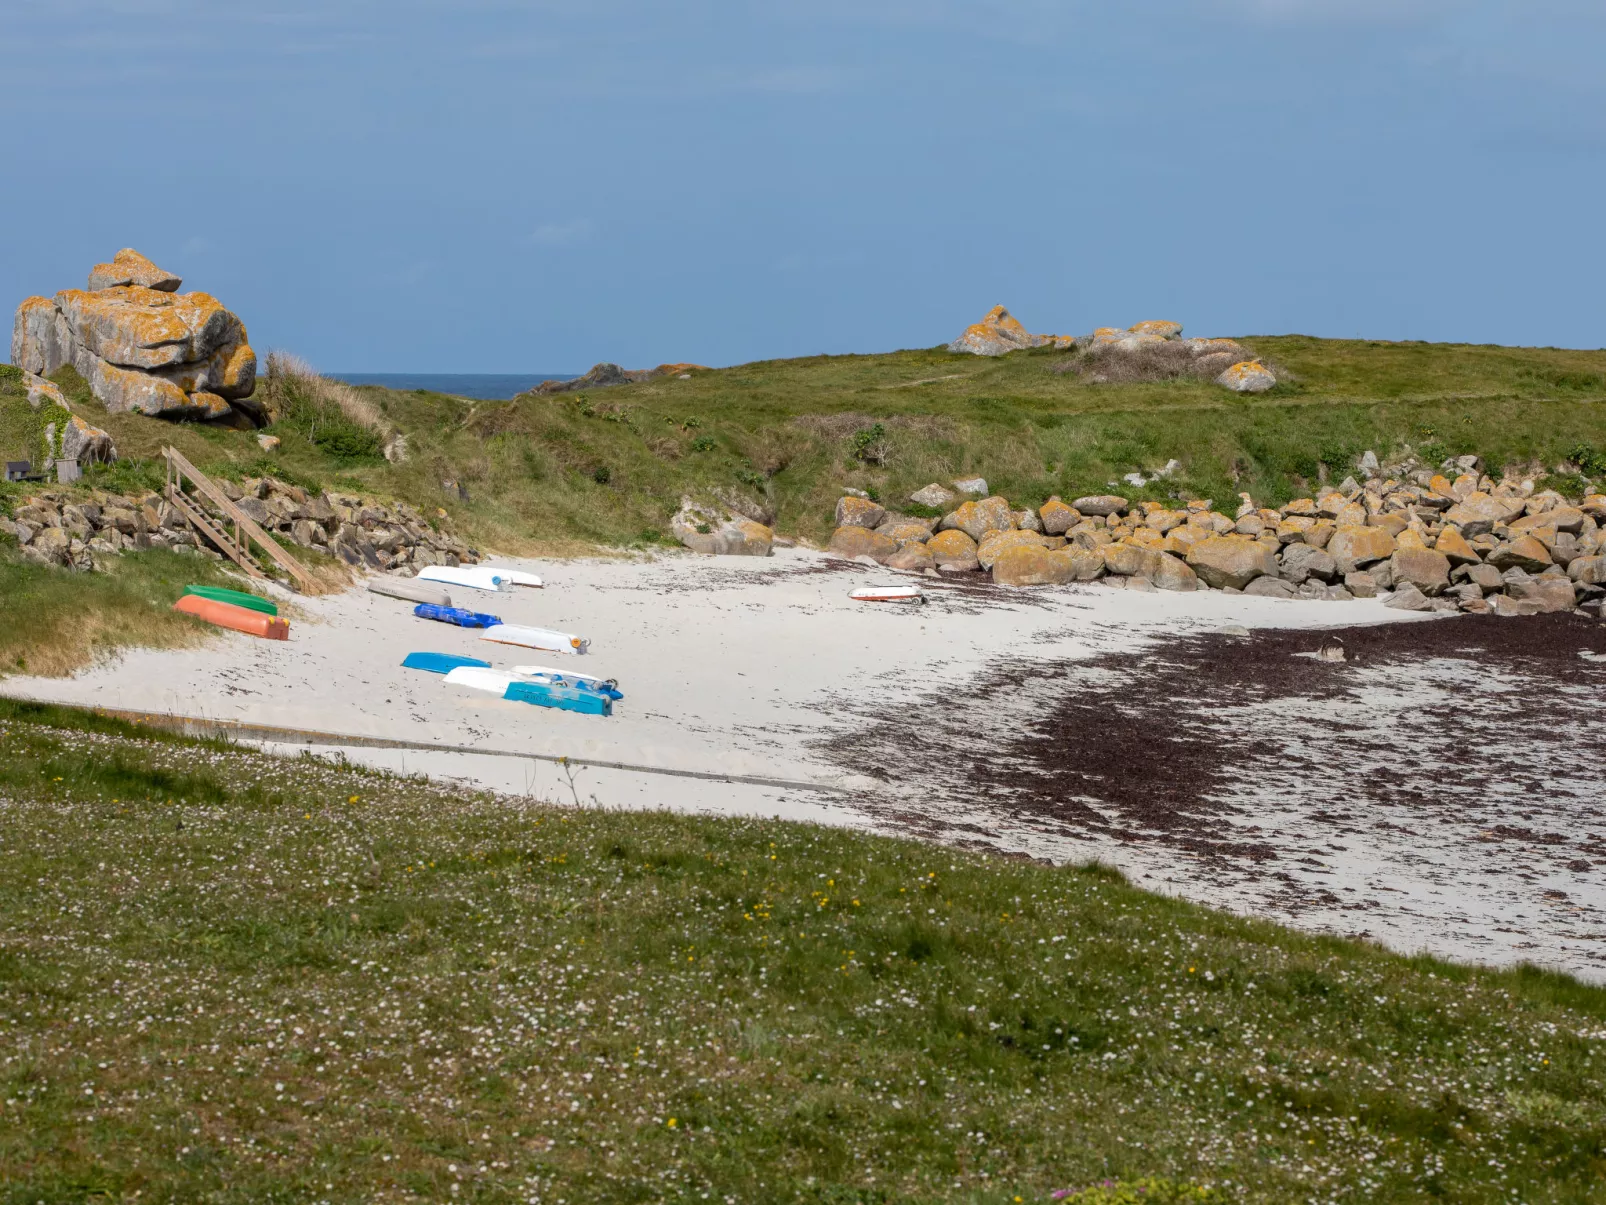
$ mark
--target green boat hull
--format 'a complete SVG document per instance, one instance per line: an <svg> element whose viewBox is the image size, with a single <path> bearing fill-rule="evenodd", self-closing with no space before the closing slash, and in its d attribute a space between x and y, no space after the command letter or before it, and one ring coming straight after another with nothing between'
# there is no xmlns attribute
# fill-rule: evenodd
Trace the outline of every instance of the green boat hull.
<svg viewBox="0 0 1606 1205"><path fill-rule="evenodd" d="M278 606L272 601L252 594L225 588L200 585L188 585L183 593L234 605L249 609L272 616L278 616Z"/></svg>

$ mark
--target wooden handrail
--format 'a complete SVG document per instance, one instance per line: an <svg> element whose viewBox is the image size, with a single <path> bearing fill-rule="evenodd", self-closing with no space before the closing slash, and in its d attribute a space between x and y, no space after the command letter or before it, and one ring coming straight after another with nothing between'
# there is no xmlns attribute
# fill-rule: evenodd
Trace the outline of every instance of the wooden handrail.
<svg viewBox="0 0 1606 1205"><path fill-rule="evenodd" d="M303 592L313 594L320 593L317 581L267 533L235 504L223 491L174 447L163 448L170 470L178 475L180 489L184 478L188 478L198 491L221 510L226 518L233 522L237 531L262 548L279 567L289 574Z"/></svg>
<svg viewBox="0 0 1606 1205"><path fill-rule="evenodd" d="M171 485L166 494L170 502L186 520L239 565L249 576L261 580L266 579L247 553L238 543L216 527L207 515L177 488Z"/></svg>

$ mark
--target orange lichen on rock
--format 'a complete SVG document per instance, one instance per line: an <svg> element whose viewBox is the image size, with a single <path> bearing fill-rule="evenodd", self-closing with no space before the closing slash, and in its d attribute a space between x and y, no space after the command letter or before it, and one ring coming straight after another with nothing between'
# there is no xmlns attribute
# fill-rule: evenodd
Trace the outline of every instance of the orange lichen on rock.
<svg viewBox="0 0 1606 1205"><path fill-rule="evenodd" d="M1135 324L1128 328L1128 333L1135 335L1151 335L1167 340L1173 340L1179 338L1183 328L1182 324L1170 321L1160 320L1147 320Z"/></svg>
<svg viewBox="0 0 1606 1205"><path fill-rule="evenodd" d="M151 369L206 360L221 347L239 341L243 331L240 321L214 298L202 292L178 295L137 286L118 286L95 292L64 289L55 299L77 343L108 362L124 367Z"/></svg>
<svg viewBox="0 0 1606 1205"><path fill-rule="evenodd" d="M240 319L204 292L175 293L181 281L132 249L123 249L110 263L95 265L88 290L67 289L50 298L28 298L18 307L13 331L12 362L42 376L70 363L108 409L174 417L213 419L233 414L232 402L245 401L255 389L256 359ZM244 406L237 417L245 422L252 410Z"/></svg>
<svg viewBox="0 0 1606 1205"><path fill-rule="evenodd" d="M1245 393L1253 393L1264 392L1276 384L1276 376L1258 361L1243 361L1229 367L1217 377L1217 382L1236 392Z"/></svg>
<svg viewBox="0 0 1606 1205"><path fill-rule="evenodd" d="M1017 319L1012 316L1004 306L996 305L981 320L965 329L961 336L948 345L948 350L988 356L1003 355L1010 351L1038 346L1034 338Z"/></svg>
<svg viewBox="0 0 1606 1205"><path fill-rule="evenodd" d="M145 256L131 248L119 250L110 263L97 264L91 271L87 286L89 290L96 291L118 286L134 285L166 292L176 292L182 282L180 278L161 269Z"/></svg>

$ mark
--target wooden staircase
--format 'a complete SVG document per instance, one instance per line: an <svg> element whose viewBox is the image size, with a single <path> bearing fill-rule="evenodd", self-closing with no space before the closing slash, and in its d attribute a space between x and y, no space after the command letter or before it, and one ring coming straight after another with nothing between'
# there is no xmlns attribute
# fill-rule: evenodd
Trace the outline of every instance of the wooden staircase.
<svg viewBox="0 0 1606 1205"><path fill-rule="evenodd" d="M202 473L175 448L165 447L166 474L165 499L208 541L233 560L251 577L266 581L249 549L253 543L291 578L298 590L308 594L322 593L319 583L266 532L237 506L212 480ZM202 509L198 499L204 499L214 505L223 516L221 520ZM192 485L198 497L192 497L183 491L186 480ZM232 523L232 536L227 530Z"/></svg>

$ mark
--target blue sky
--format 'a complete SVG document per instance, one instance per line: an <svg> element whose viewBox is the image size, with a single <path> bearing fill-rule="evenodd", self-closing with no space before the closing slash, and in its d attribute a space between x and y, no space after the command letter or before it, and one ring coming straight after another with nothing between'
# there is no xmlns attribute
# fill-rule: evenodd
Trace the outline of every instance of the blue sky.
<svg viewBox="0 0 1606 1205"><path fill-rule="evenodd" d="M596 361L733 363L759 358L935 345L1001 301L1037 332L1070 332L1168 317L1195 334L1303 333L1592 347L1605 345L1606 4L1536 0L1153 0L1145 5L927 0L773 0L769 3L497 0L0 0L7 68L1 74L0 297L80 287L90 265L131 244L241 313L258 348L287 347L329 371L580 371Z"/></svg>

